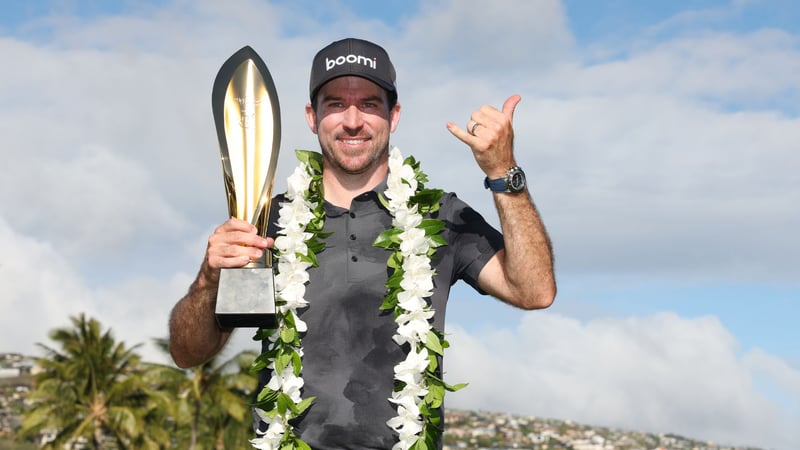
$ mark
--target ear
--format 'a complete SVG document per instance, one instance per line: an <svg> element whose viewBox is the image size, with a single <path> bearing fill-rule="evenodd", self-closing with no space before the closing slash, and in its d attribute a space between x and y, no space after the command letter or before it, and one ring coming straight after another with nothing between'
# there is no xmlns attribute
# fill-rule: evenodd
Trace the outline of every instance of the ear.
<svg viewBox="0 0 800 450"><path fill-rule="evenodd" d="M389 112L390 132L394 133L399 123L401 112L401 106L398 101L394 106Z"/></svg>
<svg viewBox="0 0 800 450"><path fill-rule="evenodd" d="M317 134L317 120L316 112L312 104L308 103L305 108L305 112L307 123L312 133Z"/></svg>

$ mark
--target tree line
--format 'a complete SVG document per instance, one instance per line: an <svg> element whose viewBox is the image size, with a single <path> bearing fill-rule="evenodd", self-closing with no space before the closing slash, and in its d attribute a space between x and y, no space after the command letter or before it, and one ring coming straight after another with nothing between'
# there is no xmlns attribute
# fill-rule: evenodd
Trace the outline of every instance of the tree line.
<svg viewBox="0 0 800 450"><path fill-rule="evenodd" d="M257 375L250 372L250 365L256 356L255 352L242 352L226 360L215 358L200 366L185 370L173 366L143 361L136 351L142 344L128 348L125 343L116 341L110 329L104 329L98 321L82 314L70 318L72 326L53 330L49 334L52 345L37 344L45 354L36 360L38 369L23 412L22 424L15 433L17 441L34 443L42 449L72 449L147 450L180 448L194 450L212 450L250 447L247 441L253 436L250 401L257 386ZM167 339L154 339L158 347L167 354Z"/></svg>

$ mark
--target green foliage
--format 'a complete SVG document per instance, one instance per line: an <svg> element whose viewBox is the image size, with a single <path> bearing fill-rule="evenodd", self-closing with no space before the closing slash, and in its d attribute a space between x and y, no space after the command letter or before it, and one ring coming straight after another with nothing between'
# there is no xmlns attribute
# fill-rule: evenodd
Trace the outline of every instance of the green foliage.
<svg viewBox="0 0 800 450"><path fill-rule="evenodd" d="M321 174L323 169L323 158L321 153L307 150L297 149L295 152L297 159L301 162L309 165L315 174Z"/></svg>
<svg viewBox="0 0 800 450"><path fill-rule="evenodd" d="M168 442L164 441L160 421L149 419L161 417L157 396L152 396L152 389L145 382L143 367L139 356L133 352L138 346L129 349L114 340L110 330L103 332L98 321L81 316L71 318L73 327L53 330L49 337L59 345L55 348L39 344L47 356L37 361L42 370L35 378L36 386L29 397L31 408L25 413L19 435L23 437L52 432L55 437L42 448L60 448L83 439L92 448L166 448Z"/></svg>
<svg viewBox="0 0 800 450"><path fill-rule="evenodd" d="M257 378L248 371L256 354L246 351L235 355L228 360L212 359L201 365L184 370L172 366L152 364L148 365L148 379L163 396L162 400L166 405L170 448L184 448L192 450L246 448L251 434L252 420L249 402L257 386ZM167 353L167 342L163 339L156 339L156 345Z"/></svg>
<svg viewBox="0 0 800 450"><path fill-rule="evenodd" d="M73 444L96 449L206 449L245 448L251 431L252 418L247 400L256 388L257 380L247 370L255 355L243 353L220 365L213 361L186 371L170 366L143 362L135 352L138 347L126 348L125 344L115 341L110 330L103 331L99 321L81 316L71 318L73 327L53 330L49 337L57 344L53 346L38 345L45 351L45 357L36 360L42 370L35 378L34 387L28 398L30 406L23 414L23 423L17 435L18 439L38 439L43 435L53 436L42 448L48 449L72 448ZM166 351L166 340L157 340L158 345Z"/></svg>
<svg viewBox="0 0 800 450"><path fill-rule="evenodd" d="M31 443L23 442L15 442L8 439L0 438L0 449L7 450L35 450L39 448L39 447Z"/></svg>

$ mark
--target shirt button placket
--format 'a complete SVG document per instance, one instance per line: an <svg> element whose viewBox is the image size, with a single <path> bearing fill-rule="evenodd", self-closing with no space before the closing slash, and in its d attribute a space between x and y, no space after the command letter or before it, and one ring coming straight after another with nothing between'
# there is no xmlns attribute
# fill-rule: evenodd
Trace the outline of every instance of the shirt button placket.
<svg viewBox="0 0 800 450"><path fill-rule="evenodd" d="M352 252L355 252L356 247L353 242L357 239L355 233L350 233L349 238L352 243L350 247L350 251L351 255L350 258L351 262L355 262L354 263L358 261L358 256L354 253ZM349 212L349 216L351 219L355 219L356 215L353 211Z"/></svg>

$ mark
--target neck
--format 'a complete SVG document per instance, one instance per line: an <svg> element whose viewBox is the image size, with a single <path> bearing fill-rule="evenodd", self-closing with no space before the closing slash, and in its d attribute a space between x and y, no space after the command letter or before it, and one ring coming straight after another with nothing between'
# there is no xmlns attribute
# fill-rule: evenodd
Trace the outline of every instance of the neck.
<svg viewBox="0 0 800 450"><path fill-rule="evenodd" d="M388 171L388 161L368 172L361 174L349 174L334 170L329 166L325 164L323 172L323 184L325 200L334 205L344 208L349 208L353 199L363 193L372 189L379 184L386 178Z"/></svg>

